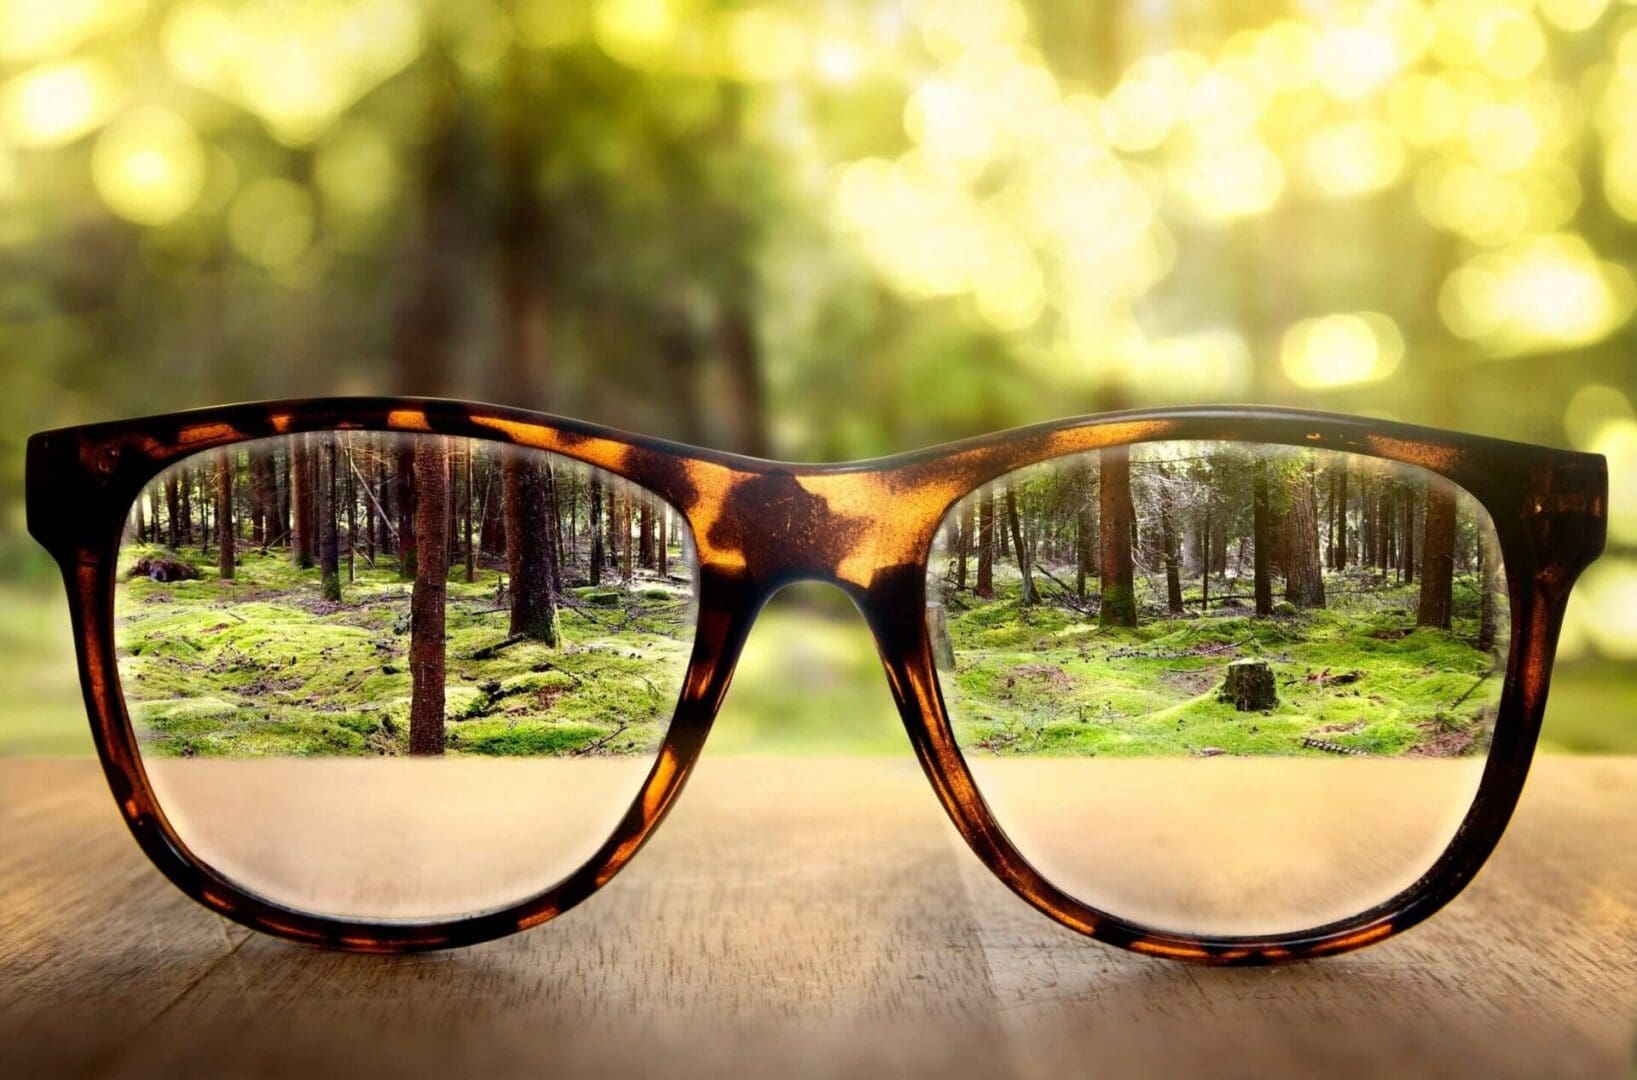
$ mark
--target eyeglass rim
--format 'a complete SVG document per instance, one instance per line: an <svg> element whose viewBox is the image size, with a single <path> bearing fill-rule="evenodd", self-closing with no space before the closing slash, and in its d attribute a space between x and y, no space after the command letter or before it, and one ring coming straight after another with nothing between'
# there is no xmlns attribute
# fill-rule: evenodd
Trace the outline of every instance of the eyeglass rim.
<svg viewBox="0 0 1637 1080"><path fill-rule="evenodd" d="M1366 418L1257 406L1200 406L1073 417L874 460L833 465L785 464L703 449L546 414L464 401L377 397L304 399L243 404L41 432L28 441L26 492L29 530L60 563L68 592L81 680L100 760L127 827L153 863L195 901L252 928L283 937L359 952L393 952L470 945L531 927L567 910L608 882L649 838L690 775L756 614L772 594L795 579L829 580L851 594L872 627L911 744L947 813L979 858L1019 896L1060 923L1102 941L1146 954L1205 963L1275 963L1345 952L1398 933L1438 910L1468 883L1498 842L1521 792L1544 711L1557 635L1574 578L1604 549L1608 477L1601 457ZM959 499L1008 472L1082 450L1173 440L1260 442L1338 450L1426 468L1467 490L1493 518L1507 571L1514 634L1489 758L1468 816L1444 855L1412 887L1356 916L1285 935L1201 936L1154 930L1081 904L1044 879L1011 844L977 791L953 738L923 616L926 562L938 524ZM503 908L455 919L411 921L339 918L294 910L242 889L186 849L147 784L120 686L113 641L113 590L120 530L136 493L168 465L194 454L270 436L331 430L463 436L542 449L601 468L666 498L692 528L699 560L699 623L681 698L649 778L609 839L584 865L545 892ZM762 491L815 491L818 501L889 505L910 523L782 551L748 532ZM877 564L842 573L873 542Z"/></svg>

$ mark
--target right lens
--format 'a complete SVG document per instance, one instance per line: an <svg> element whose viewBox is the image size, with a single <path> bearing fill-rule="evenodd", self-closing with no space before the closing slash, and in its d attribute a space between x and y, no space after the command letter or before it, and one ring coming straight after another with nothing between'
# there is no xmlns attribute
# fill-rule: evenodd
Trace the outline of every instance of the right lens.
<svg viewBox="0 0 1637 1080"><path fill-rule="evenodd" d="M948 514L929 560L928 622L954 732L974 779L1011 841L1046 879L1087 905L1153 929L1216 936L1297 932L1355 915L1397 895L1427 871L1453 838L1479 787L1500 698L1510 635L1509 606L1494 525L1477 501L1427 470L1358 455L1246 443L1169 441L1067 457L1015 472L972 494Z"/></svg>
<svg viewBox="0 0 1637 1080"><path fill-rule="evenodd" d="M611 474L562 457L492 442L421 435L322 432L267 439L189 458L164 471L133 505L121 549L115 603L120 678L148 779L175 832L195 856L246 890L303 912L339 917L426 920L475 914L536 896L584 864L609 836L651 770L679 696L693 638L697 573L691 534L682 516L656 496Z"/></svg>

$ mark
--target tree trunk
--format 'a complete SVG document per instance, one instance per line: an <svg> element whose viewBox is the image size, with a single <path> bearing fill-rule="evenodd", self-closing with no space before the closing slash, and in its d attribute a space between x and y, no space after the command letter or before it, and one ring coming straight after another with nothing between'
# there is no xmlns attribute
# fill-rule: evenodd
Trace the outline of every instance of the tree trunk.
<svg viewBox="0 0 1637 1080"><path fill-rule="evenodd" d="M1416 565L1417 552L1415 539L1417 519L1415 494L1413 489L1406 489L1404 497L1402 543L1401 541L1401 555L1403 570L1403 579L1405 583L1413 583L1416 579L1417 570Z"/></svg>
<svg viewBox="0 0 1637 1080"><path fill-rule="evenodd" d="M417 578L417 563L420 531L416 527L417 516L418 477L415 472L417 436L401 436L396 454L395 501L398 518L399 580L413 580Z"/></svg>
<svg viewBox="0 0 1637 1080"><path fill-rule="evenodd" d="M1269 663L1263 660L1243 659L1229 664L1225 681L1220 696L1224 702L1232 703L1238 712L1262 711L1276 707L1278 703L1275 680Z"/></svg>
<svg viewBox="0 0 1637 1080"><path fill-rule="evenodd" d="M1479 651L1491 653L1496 647L1499 629L1497 595L1503 587L1498 570L1500 563L1499 554L1486 536L1480 536L1479 541L1480 626L1478 644Z"/></svg>
<svg viewBox="0 0 1637 1080"><path fill-rule="evenodd" d="M1200 532L1201 550L1201 565L1202 613L1209 613L1210 587L1212 519L1212 507L1207 494L1203 524Z"/></svg>
<svg viewBox="0 0 1637 1080"><path fill-rule="evenodd" d="M1100 452L1099 500L1102 598L1099 619L1101 626L1137 626L1132 539L1134 512L1130 484L1130 452L1128 446L1106 448Z"/></svg>
<svg viewBox="0 0 1637 1080"><path fill-rule="evenodd" d="M993 573L995 546L994 526L995 506L992 486L986 486L981 495L978 511L978 557L976 595L984 599L992 599L994 595Z"/></svg>
<svg viewBox="0 0 1637 1080"><path fill-rule="evenodd" d="M410 753L414 755L441 755L444 751L445 671L445 627L448 478L446 449L442 437L420 436L413 439L410 451L415 510L412 528L417 556L411 600L411 640L409 661L412 679L412 699L410 721Z"/></svg>
<svg viewBox="0 0 1637 1080"><path fill-rule="evenodd" d="M192 472L184 467L181 471L179 486L181 522L181 540L183 544L192 544L194 540L192 513L192 498L191 494L192 480Z"/></svg>
<svg viewBox="0 0 1637 1080"><path fill-rule="evenodd" d="M1452 486L1442 478L1429 477L1425 503L1422 554L1422 577L1417 622L1421 626L1449 629L1451 625L1456 516L1455 492Z"/></svg>
<svg viewBox="0 0 1637 1080"><path fill-rule="evenodd" d="M317 498L320 519L319 562L321 577L321 594L325 600L340 602L342 598L339 570L339 536L336 475L338 460L336 437L332 432L320 437L322 466L315 462L315 473L322 479Z"/></svg>
<svg viewBox="0 0 1637 1080"><path fill-rule="evenodd" d="M656 517L657 572L661 578L667 577L669 573L669 544L670 540L669 509L665 504L661 503L657 508Z"/></svg>
<svg viewBox="0 0 1637 1080"><path fill-rule="evenodd" d="M933 602L926 605L928 627L935 667L942 671L954 671L956 664L952 641L949 633L946 608L942 603Z"/></svg>
<svg viewBox="0 0 1637 1080"><path fill-rule="evenodd" d="M167 544L173 551L179 547L181 530L180 515L180 500L178 479L174 473L165 480L165 496L167 515Z"/></svg>
<svg viewBox="0 0 1637 1080"><path fill-rule="evenodd" d="M1074 517L1076 572L1076 594L1084 601L1087 591L1087 580L1094 570L1093 549L1093 537L1095 530L1089 497L1089 470L1081 464L1076 469L1071 481L1071 496L1075 511Z"/></svg>
<svg viewBox="0 0 1637 1080"><path fill-rule="evenodd" d="M603 499L603 488L599 474L593 470L589 482L588 505L589 557L589 583L594 586L601 583L604 555L603 526L602 521Z"/></svg>
<svg viewBox="0 0 1637 1080"><path fill-rule="evenodd" d="M357 516L357 496L353 455L354 436L349 433L343 436L345 443L345 463L342 468L345 481L344 485L347 526L347 579L350 584L356 581L356 554L359 543L359 532Z"/></svg>
<svg viewBox="0 0 1637 1080"><path fill-rule="evenodd" d="M306 569L313 567L313 532L315 528L312 488L312 472L310 462L309 435L302 433L290 437L290 466L292 525L292 558L297 568Z"/></svg>
<svg viewBox="0 0 1637 1080"><path fill-rule="evenodd" d="M619 498L616 484L610 483L605 486L606 498L604 521L606 540L608 567L618 572L622 539L619 533Z"/></svg>
<svg viewBox="0 0 1637 1080"><path fill-rule="evenodd" d="M632 496L628 487L621 491L619 502L619 515L618 528L621 558L620 565L622 582L630 582L633 578L633 564L634 544L631 536Z"/></svg>
<svg viewBox="0 0 1637 1080"><path fill-rule="evenodd" d="M1266 463L1260 459L1254 463L1253 482L1253 555L1255 610L1257 617L1271 617L1273 605L1270 560L1270 497Z"/></svg>
<svg viewBox="0 0 1637 1080"><path fill-rule="evenodd" d="M464 455L464 469L465 485L463 529L464 535L464 570L465 580L468 584L475 582L474 510L474 489L475 471L473 463L476 448L468 441Z"/></svg>
<svg viewBox="0 0 1637 1080"><path fill-rule="evenodd" d="M1349 490L1349 468L1343 461L1339 466L1337 513L1338 544L1336 552L1336 570L1343 571L1347 568L1350 546L1348 523Z"/></svg>
<svg viewBox="0 0 1637 1080"><path fill-rule="evenodd" d="M378 554L385 554L396 549L390 526L392 487L389 477L385 447L381 439L376 437L373 447L373 473L375 481L377 506L372 505L371 514L375 531L375 547Z"/></svg>
<svg viewBox="0 0 1637 1080"><path fill-rule="evenodd" d="M1180 562L1175 524L1174 495L1170 486L1170 476L1162 467L1160 477L1162 486L1160 495L1161 539L1166 576L1168 613L1174 616L1182 614L1184 609L1181 582Z"/></svg>
<svg viewBox="0 0 1637 1080"><path fill-rule="evenodd" d="M528 452L506 451L504 466L504 482L509 569L511 580L510 633L555 646L558 642L557 602L553 587L553 555L550 532L548 484L543 465Z"/></svg>
<svg viewBox="0 0 1637 1080"><path fill-rule="evenodd" d="M652 569L654 564L653 538L654 540L653 512L651 500L644 495L639 502L639 562L644 569Z"/></svg>
<svg viewBox="0 0 1637 1080"><path fill-rule="evenodd" d="M232 452L224 451L218 454L215 473L216 495L216 511L218 534L218 564L219 574L222 579L233 579L236 571L236 547L233 520L233 494L234 460Z"/></svg>
<svg viewBox="0 0 1637 1080"><path fill-rule="evenodd" d="M967 588L969 555L973 540L975 511L971 499L966 499L963 505L960 516L956 587L957 591L963 591Z"/></svg>
<svg viewBox="0 0 1637 1080"><path fill-rule="evenodd" d="M1319 558L1316 476L1313 463L1309 461L1301 467L1294 479L1288 518L1290 548L1286 582L1286 598L1299 608L1324 608L1326 601L1323 573Z"/></svg>
<svg viewBox="0 0 1637 1080"><path fill-rule="evenodd" d="M1017 564L1019 568L1021 583L1020 603L1025 606L1033 604L1034 594L1028 549L1022 533L1014 485L1009 481L1006 487L1005 499L1011 537Z"/></svg>

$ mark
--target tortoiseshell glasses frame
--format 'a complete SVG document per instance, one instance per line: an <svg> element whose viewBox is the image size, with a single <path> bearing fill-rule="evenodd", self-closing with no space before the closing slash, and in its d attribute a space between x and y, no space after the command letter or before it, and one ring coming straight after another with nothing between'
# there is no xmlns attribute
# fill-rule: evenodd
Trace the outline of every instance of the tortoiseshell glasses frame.
<svg viewBox="0 0 1637 1080"><path fill-rule="evenodd" d="M849 594L868 622L915 753L956 828L987 866L1023 899L1064 925L1106 942L1151 955L1208 963L1270 963L1339 953L1384 939L1426 918L1458 893L1492 852L1518 800L1541 725L1555 646L1571 585L1604 546L1607 478L1599 457L1373 420L1271 408L1193 407L1066 419L878 460L834 466L777 463L689 447L538 413L445 400L341 398L239 405L40 433L27 444L28 529L58 560L66 580L84 694L103 768L130 831L154 864L194 900L249 927L294 940L355 951L386 952L459 946L507 935L555 917L606 884L642 846L674 801L696 762L753 621L773 592L798 579L828 582ZM1069 454L1158 440L1247 441L1334 450L1422 467L1461 486L1491 514L1503 557L1512 617L1511 646L1490 750L1474 802L1450 845L1423 876L1398 896L1352 917L1298 933L1244 937L1206 937L1153 931L1084 905L1043 878L999 829L956 744L940 688L924 613L927 561L939 524L956 501L1007 472ZM506 908L453 921L387 922L328 918L285 908L242 890L192 854L173 829L147 780L120 685L112 617L117 556L126 515L142 487L173 462L206 450L282 434L329 430L424 433L495 441L544 450L589 464L642 486L677 507L693 530L699 562L697 633L680 698L652 772L612 834L584 866L542 894Z"/></svg>

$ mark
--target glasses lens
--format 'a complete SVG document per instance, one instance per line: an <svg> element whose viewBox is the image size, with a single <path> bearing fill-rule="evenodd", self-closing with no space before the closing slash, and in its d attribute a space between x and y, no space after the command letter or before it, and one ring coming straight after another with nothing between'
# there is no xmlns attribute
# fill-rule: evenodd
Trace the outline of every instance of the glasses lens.
<svg viewBox="0 0 1637 1080"><path fill-rule="evenodd" d="M946 517L929 563L929 624L956 739L983 795L1012 842L1046 879L1085 904L1153 929L1214 936L1292 932L1356 915L1413 885L1449 844L1473 800L1489 749L1510 638L1509 606L1494 528L1483 507L1447 481L1422 469L1350 454L1239 443L1171 441L1062 458L1015 472L970 495Z"/></svg>
<svg viewBox="0 0 1637 1080"><path fill-rule="evenodd" d="M679 694L695 627L696 564L691 534L678 513L651 493L589 466L542 452L454 437L337 432L277 437L195 456L168 469L143 492L130 514L121 549L115 605L121 683L149 782L175 830L194 855L248 891L297 910L338 917L423 920L473 914L535 896L584 864L610 834L651 770Z"/></svg>

